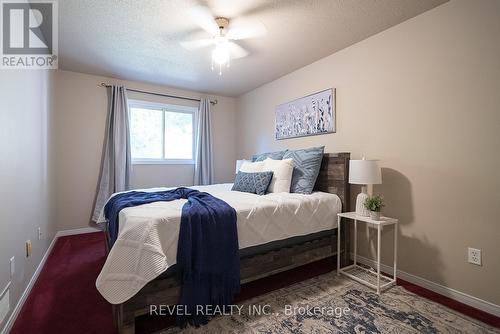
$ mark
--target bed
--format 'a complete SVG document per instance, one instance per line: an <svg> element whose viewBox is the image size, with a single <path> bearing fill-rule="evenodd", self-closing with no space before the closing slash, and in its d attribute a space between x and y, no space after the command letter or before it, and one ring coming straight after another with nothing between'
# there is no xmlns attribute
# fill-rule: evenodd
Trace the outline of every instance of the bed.
<svg viewBox="0 0 500 334"><path fill-rule="evenodd" d="M238 240L240 248L240 276L242 284L332 256L337 255L337 223L336 214L349 208L348 170L350 153L329 153L324 155L319 175L315 185L315 192L309 195L282 193L275 193L262 196L247 193L231 191L231 184L193 187L201 191L205 191L225 201L237 211ZM119 214L120 228L118 239L110 249L108 233L107 260L96 282L96 286L103 296L112 304L115 321L120 333L135 333L135 317L148 313L150 305L177 305L181 291L175 265L181 208L186 200L177 200L172 202L157 202L124 209ZM340 247L342 262L347 262L346 252L347 244ZM167 188L154 188L146 191L159 191ZM344 236L341 240L350 240Z"/></svg>

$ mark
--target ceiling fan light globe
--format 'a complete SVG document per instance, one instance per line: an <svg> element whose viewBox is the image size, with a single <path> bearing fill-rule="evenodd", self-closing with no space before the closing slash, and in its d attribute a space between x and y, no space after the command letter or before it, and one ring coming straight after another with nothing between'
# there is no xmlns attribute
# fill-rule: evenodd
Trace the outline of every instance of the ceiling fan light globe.
<svg viewBox="0 0 500 334"><path fill-rule="evenodd" d="M216 45L223 44L228 42L228 39L224 36L220 35L218 36L214 36L214 40Z"/></svg>
<svg viewBox="0 0 500 334"><path fill-rule="evenodd" d="M226 64L229 60L229 52L225 47L218 45L212 52L212 58L214 62L220 65Z"/></svg>

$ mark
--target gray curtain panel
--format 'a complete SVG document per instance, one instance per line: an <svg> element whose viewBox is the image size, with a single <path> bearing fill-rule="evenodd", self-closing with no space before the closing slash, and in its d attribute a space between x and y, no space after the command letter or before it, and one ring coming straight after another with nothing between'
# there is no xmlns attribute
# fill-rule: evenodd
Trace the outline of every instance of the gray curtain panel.
<svg viewBox="0 0 500 334"><path fill-rule="evenodd" d="M211 104L209 98L201 98L198 116L198 123L197 140L196 151L195 166L194 185L206 185L214 183L213 154L212 132L211 119Z"/></svg>
<svg viewBox="0 0 500 334"><path fill-rule="evenodd" d="M127 99L126 88L122 86L110 86L109 105L103 156L100 176L92 218L95 223L99 217L99 215L106 202L113 193L128 190L130 189L131 169L131 152L128 103Z"/></svg>

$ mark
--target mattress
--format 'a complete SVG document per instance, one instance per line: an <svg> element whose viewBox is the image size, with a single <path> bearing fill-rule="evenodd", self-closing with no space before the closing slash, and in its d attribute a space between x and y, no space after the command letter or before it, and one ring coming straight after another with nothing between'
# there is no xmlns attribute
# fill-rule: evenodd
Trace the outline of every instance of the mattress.
<svg viewBox="0 0 500 334"><path fill-rule="evenodd" d="M177 248L180 224L181 210L186 200L182 199L169 202L157 202L126 208L120 211L118 236L96 281L96 287L106 300L113 304L122 303L134 296L140 289L176 263ZM308 195L292 193L273 193L261 196L243 192L231 191L232 183L206 186L196 186L192 188L209 193L225 201L236 210L239 248L246 249L271 242L333 229L337 227L336 213L341 212L341 200L336 194L317 192ZM170 188L152 188L139 191L162 191ZM102 212L99 223L106 223Z"/></svg>

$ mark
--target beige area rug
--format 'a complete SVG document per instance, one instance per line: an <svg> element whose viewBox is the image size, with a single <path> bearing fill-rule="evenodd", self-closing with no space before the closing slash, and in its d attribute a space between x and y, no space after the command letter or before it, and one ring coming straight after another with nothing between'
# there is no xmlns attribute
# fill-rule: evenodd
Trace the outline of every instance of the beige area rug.
<svg viewBox="0 0 500 334"><path fill-rule="evenodd" d="M246 301L240 305L241 311L235 308L232 315L215 316L207 325L197 328L189 328L182 330L178 328L171 328L157 333L165 334L180 333L378 333L500 333L500 330L459 313L439 304L414 294L399 286L395 286L384 292L379 296L371 289L354 281L332 272Z"/></svg>

